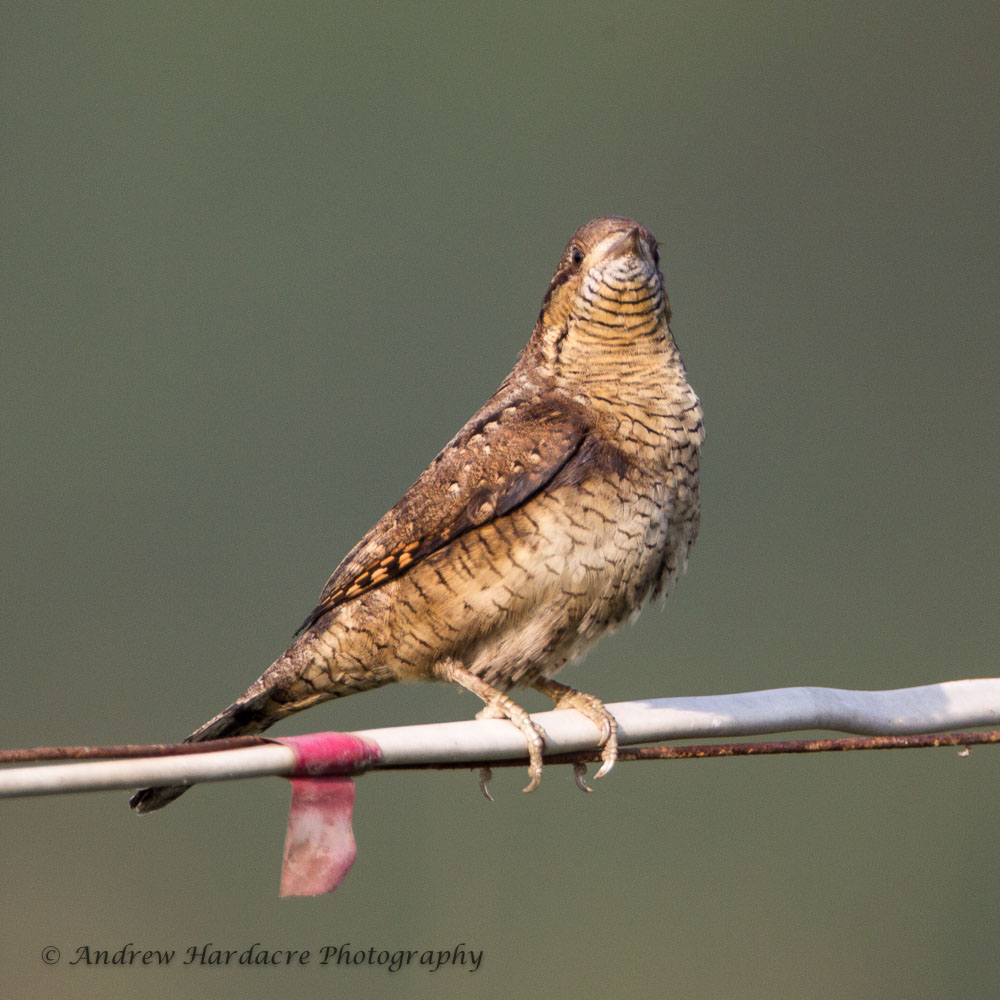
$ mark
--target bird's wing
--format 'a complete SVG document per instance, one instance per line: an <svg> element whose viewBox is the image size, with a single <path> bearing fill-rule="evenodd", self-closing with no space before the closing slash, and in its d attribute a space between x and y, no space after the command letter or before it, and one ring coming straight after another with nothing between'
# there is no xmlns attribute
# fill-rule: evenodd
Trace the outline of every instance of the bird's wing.
<svg viewBox="0 0 1000 1000"><path fill-rule="evenodd" d="M348 554L329 579L320 596L318 604L299 629L304 630L339 605L394 578L462 534L506 514L544 488L579 453L587 437L587 427L580 415L558 401L543 397L517 399L498 392L443 449L414 484Z"/></svg>

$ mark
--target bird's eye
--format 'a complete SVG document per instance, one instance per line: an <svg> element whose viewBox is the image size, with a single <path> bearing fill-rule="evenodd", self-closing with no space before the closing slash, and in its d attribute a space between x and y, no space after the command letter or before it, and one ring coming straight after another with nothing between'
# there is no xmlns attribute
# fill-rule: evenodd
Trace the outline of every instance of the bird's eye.
<svg viewBox="0 0 1000 1000"><path fill-rule="evenodd" d="M582 263L585 255L581 248L577 246L573 246L571 253L571 259L573 264L577 266Z"/></svg>
<svg viewBox="0 0 1000 1000"><path fill-rule="evenodd" d="M654 244L653 251L653 257L654 263L658 268L660 261L660 255L657 247Z"/></svg>

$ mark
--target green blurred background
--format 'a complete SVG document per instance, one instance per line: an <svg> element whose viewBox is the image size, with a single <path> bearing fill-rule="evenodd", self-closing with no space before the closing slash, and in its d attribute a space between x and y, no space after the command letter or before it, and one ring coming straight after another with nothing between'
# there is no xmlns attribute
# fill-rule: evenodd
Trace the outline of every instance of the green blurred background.
<svg viewBox="0 0 1000 1000"><path fill-rule="evenodd" d="M0 745L149 742L179 737L229 702L283 649L335 564L503 378L529 333L560 249L579 224L606 212L634 215L659 237L680 346L707 414L702 537L675 597L600 647L564 678L609 700L807 684L879 688L998 673L998 200L998 9L995 2L569 4L6 4L2 17L3 357L0 391L4 685ZM996 752L982 748L963 761L951 750L620 766L590 797L578 794L566 769L550 771L537 795L521 796L522 773L499 772L490 807L467 772L369 776L358 783L358 864L336 895L302 902L276 899L288 788L278 780L201 787L165 813L139 822L118 792L2 804L4 987L15 997L384 995L748 997L993 997L999 977ZM325 969L84 969L66 964L76 947L243 948L258 940L266 948L449 948L460 942L486 953L478 973ZM446 687L398 687L324 706L281 726L282 733L468 718L479 705ZM41 963L47 944L63 950L60 966Z"/></svg>

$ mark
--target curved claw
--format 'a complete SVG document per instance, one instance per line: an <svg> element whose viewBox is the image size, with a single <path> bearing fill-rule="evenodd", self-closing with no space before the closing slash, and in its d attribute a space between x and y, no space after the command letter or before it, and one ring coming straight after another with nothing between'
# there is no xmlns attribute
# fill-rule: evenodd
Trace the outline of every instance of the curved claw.
<svg viewBox="0 0 1000 1000"><path fill-rule="evenodd" d="M602 758L603 762L601 768L595 773L595 780L606 776L612 769L615 763L616 757L608 758L602 754Z"/></svg>
<svg viewBox="0 0 1000 1000"><path fill-rule="evenodd" d="M492 770L488 767L483 767L479 769L478 779L479 781L479 788L484 797L491 803L495 801L489 791L488 784L492 777Z"/></svg>
<svg viewBox="0 0 1000 1000"><path fill-rule="evenodd" d="M529 793L534 791L540 786L542 771L540 760L537 768L532 764L529 765L529 773L530 779L529 784L522 789L522 793Z"/></svg>
<svg viewBox="0 0 1000 1000"><path fill-rule="evenodd" d="M612 769L617 759L618 753L617 729L616 725L604 745L602 753L602 765L595 775L595 779L601 778L607 775Z"/></svg>
<svg viewBox="0 0 1000 1000"><path fill-rule="evenodd" d="M577 786L581 791L588 793L593 792L593 788L586 783L587 768L585 764L581 762L577 762L573 766L574 779Z"/></svg>

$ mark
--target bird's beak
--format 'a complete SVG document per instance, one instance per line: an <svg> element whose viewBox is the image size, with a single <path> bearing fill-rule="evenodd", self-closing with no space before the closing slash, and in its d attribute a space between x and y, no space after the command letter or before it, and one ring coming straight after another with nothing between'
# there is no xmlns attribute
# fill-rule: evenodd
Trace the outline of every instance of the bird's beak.
<svg viewBox="0 0 1000 1000"><path fill-rule="evenodd" d="M652 260L649 249L641 238L639 228L633 227L613 242L602 256L606 261L631 256L637 256Z"/></svg>

